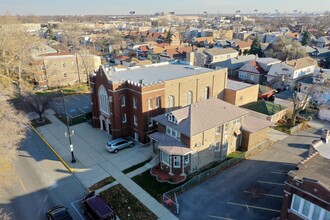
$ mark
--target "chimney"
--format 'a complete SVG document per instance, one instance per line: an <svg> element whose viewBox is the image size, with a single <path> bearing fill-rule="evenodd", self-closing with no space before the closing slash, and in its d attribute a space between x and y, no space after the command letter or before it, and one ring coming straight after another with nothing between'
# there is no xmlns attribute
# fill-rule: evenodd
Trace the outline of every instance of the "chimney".
<svg viewBox="0 0 330 220"><path fill-rule="evenodd" d="M186 58L190 66L194 66L195 64L195 53L193 52L189 52L185 54L187 54L187 57Z"/></svg>
<svg viewBox="0 0 330 220"><path fill-rule="evenodd" d="M323 129L321 136L321 140L326 143L330 142L329 141L330 135L330 131L327 129Z"/></svg>

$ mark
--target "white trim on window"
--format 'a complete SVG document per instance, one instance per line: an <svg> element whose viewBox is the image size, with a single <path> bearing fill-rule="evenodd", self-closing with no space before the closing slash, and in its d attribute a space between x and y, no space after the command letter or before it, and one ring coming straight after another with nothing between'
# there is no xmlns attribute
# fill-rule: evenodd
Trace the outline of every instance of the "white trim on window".
<svg viewBox="0 0 330 220"><path fill-rule="evenodd" d="M121 96L120 99L120 103L121 107L125 107L126 105L126 100L125 96Z"/></svg>
<svg viewBox="0 0 330 220"><path fill-rule="evenodd" d="M156 108L162 107L161 106L161 97L156 97Z"/></svg>
<svg viewBox="0 0 330 220"><path fill-rule="evenodd" d="M135 114L133 118L134 122L134 126L135 124L137 127L138 123L138 119L136 115Z"/></svg>
<svg viewBox="0 0 330 220"><path fill-rule="evenodd" d="M135 97L133 97L133 108L136 109L137 109L137 98Z"/></svg>
<svg viewBox="0 0 330 220"><path fill-rule="evenodd" d="M311 202L300 197L294 194L293 195L290 208L292 211L294 213L300 217L310 220L322 220L326 219L325 216L330 216L330 212L316 205Z"/></svg>
<svg viewBox="0 0 330 220"><path fill-rule="evenodd" d="M123 113L122 116L122 123L126 123L127 122L127 118L126 113Z"/></svg>
<svg viewBox="0 0 330 220"><path fill-rule="evenodd" d="M166 152L160 151L162 164L163 163L167 165L169 165L170 159L170 155L165 153Z"/></svg>
<svg viewBox="0 0 330 220"><path fill-rule="evenodd" d="M151 110L153 108L153 104L152 99L148 99L148 110Z"/></svg>
<svg viewBox="0 0 330 220"><path fill-rule="evenodd" d="M180 168L181 166L181 156L173 156L173 167L176 168Z"/></svg>

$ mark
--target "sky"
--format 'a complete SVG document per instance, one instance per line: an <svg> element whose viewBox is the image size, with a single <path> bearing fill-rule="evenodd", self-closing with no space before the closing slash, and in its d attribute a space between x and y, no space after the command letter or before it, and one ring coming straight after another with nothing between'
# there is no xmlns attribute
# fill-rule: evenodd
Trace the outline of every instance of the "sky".
<svg viewBox="0 0 330 220"><path fill-rule="evenodd" d="M128 15L130 11L134 11L138 14L153 14L157 12L169 12L173 11L177 14L202 14L204 11L210 14L221 13L234 13L238 10L244 13L254 12L255 9L259 12L275 12L276 9L280 12L292 12L295 10L305 12L322 12L326 10L330 11L330 0L167 0L163 1L157 0L0 0L0 15L8 14L17 15Z"/></svg>

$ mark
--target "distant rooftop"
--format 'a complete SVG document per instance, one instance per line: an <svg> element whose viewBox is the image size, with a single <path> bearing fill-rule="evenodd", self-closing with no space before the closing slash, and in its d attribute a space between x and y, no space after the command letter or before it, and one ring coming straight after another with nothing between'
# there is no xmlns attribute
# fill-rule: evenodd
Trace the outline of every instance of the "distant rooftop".
<svg viewBox="0 0 330 220"><path fill-rule="evenodd" d="M250 84L242 82L240 82L228 79L227 82L227 86L226 88L231 90L235 90L235 91L250 87L255 86L255 85Z"/></svg>
<svg viewBox="0 0 330 220"><path fill-rule="evenodd" d="M216 71L214 69L210 69L201 67L191 66L182 62L175 62L171 63L165 62L163 63L155 64L138 67L129 68L120 70L115 70L115 71L111 68L103 68L104 72L106 72L107 76L110 81L130 81L138 83L142 80L144 84L148 84L153 83L162 82L179 78Z"/></svg>

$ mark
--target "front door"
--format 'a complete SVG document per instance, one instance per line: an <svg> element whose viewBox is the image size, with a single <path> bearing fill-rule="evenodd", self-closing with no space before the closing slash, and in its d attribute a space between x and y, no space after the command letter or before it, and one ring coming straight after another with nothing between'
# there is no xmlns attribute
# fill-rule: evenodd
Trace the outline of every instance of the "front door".
<svg viewBox="0 0 330 220"><path fill-rule="evenodd" d="M102 120L102 126L103 130L107 131L106 130L106 125L105 120Z"/></svg>
<svg viewBox="0 0 330 220"><path fill-rule="evenodd" d="M109 122L108 127L109 134L112 134L111 125Z"/></svg>

